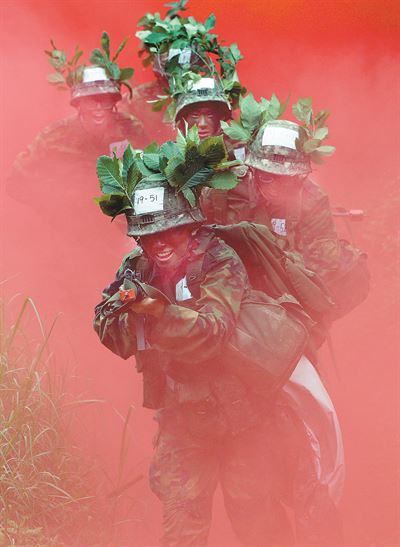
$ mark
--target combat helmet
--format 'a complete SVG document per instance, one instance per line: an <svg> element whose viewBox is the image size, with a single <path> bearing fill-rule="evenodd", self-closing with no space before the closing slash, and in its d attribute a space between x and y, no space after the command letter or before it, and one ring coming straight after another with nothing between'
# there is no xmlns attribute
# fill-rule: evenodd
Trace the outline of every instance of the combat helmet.
<svg viewBox="0 0 400 547"><path fill-rule="evenodd" d="M77 106L81 98L85 97L103 95L109 95L117 102L121 100L120 85L117 81L111 80L107 74L105 68L98 66L90 66L84 68L82 81L71 88L71 106Z"/></svg>
<svg viewBox="0 0 400 547"><path fill-rule="evenodd" d="M160 146L153 144L142 152L134 151L130 144L125 151L121 161L117 157L101 156L97 161L97 173L104 196L95 199L103 213L114 218L120 214L125 214L127 221L128 235L134 237L165 231L178 226L202 223L205 219L199 207L200 190L205 186L225 190L233 188L238 182L236 175L230 171L233 162L227 162L227 151L222 137L210 137L199 141L197 126L188 130L186 137L179 131L176 142L169 141Z"/></svg>
<svg viewBox="0 0 400 547"><path fill-rule="evenodd" d="M191 81L187 91L179 94L176 99L176 103L175 120L179 119L182 115L183 110L190 105L209 102L215 103L221 105L226 109L226 113L230 116L231 110L231 105L221 85L216 78L210 77L203 77L194 82Z"/></svg>
<svg viewBox="0 0 400 547"><path fill-rule="evenodd" d="M93 49L90 55L90 67L80 61L83 51L77 46L74 54L69 61L64 51L57 48L52 40L51 44L53 49L45 52L54 71L47 78L49 83L62 89L71 89L71 105L77 106L80 99L90 96L107 95L113 97L116 103L121 99L120 85L125 85L132 96L132 88L129 82L135 70L131 67L120 68L115 61L127 43L127 38L122 42L114 56L110 58L110 39L107 32L103 32L101 39L101 49L97 48Z"/></svg>
<svg viewBox="0 0 400 547"><path fill-rule="evenodd" d="M299 138L299 133L300 129L299 125L293 122L285 120L270 120L263 125L258 132L254 141L250 146L249 150L245 163L253 168L279 175L297 175L308 174L311 170L310 160L305 153L297 149L296 144Z"/></svg>

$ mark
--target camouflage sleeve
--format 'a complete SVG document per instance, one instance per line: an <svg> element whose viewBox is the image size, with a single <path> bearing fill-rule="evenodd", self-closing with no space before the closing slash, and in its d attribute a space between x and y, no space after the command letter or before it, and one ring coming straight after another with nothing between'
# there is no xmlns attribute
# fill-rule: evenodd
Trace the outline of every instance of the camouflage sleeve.
<svg viewBox="0 0 400 547"><path fill-rule="evenodd" d="M316 272L322 277L337 269L339 265L340 255L340 248L328 197L324 191L316 185L305 189L303 196L303 210L300 222L296 236L296 245L300 253L303 255L306 267Z"/></svg>
<svg viewBox="0 0 400 547"><path fill-rule="evenodd" d="M94 328L98 335L102 344L104 345L114 353L125 359L135 354L136 350L136 338L135 334L136 328L136 316L130 309L120 314L107 317L103 312L103 308L107 301L112 296L118 291L125 269L129 266L134 268L132 260L139 255L136 250L126 256L116 274L115 280L103 290L102 296L102 300L95 308Z"/></svg>
<svg viewBox="0 0 400 547"><path fill-rule="evenodd" d="M153 348L159 350L176 357L181 361L200 362L210 359L219 353L232 332L239 314L241 303L248 286L247 273L241 261L234 251L225 245L221 245L212 255L203 281L200 286L200 295L193 305L194 309L189 309L179 305L168 305L162 318L153 322L148 335L149 342Z"/></svg>

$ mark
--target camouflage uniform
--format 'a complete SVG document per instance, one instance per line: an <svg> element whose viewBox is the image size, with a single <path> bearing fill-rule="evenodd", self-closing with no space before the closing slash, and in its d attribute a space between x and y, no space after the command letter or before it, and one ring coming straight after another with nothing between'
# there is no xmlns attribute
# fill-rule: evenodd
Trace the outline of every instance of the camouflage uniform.
<svg viewBox="0 0 400 547"><path fill-rule="evenodd" d="M221 350L232 332L242 303L251 293L245 268L235 252L218 238L212 238L205 250L198 244L201 230L194 239L188 260L172 279L166 280L152 263L136 250L126 258L117 274L117 279L103 292L104 300L96 307L95 328L103 344L125 359L135 354L139 371L144 375L144 405L158 410L156 417L159 428L150 474L151 487L162 502L164 527L163 545L181 547L206 544L211 518L212 499L217 483L221 483L227 511L235 531L244 545L293 545L292 529L282 502L294 505L306 530L310 512L309 492L320 488L311 449L305 441L304 427L286 402L284 391L270 401L258 400L234 375L227 374ZM173 301L160 319L146 318L145 331L149 349L136 352L139 334L137 316L129 310L117 316L107 317L102 310L108 298L117 291L127 268L136 272L142 280L163 291ZM199 298L176 299L175 288L178 282L185 277L189 263L200 258L199 253L204 253L205 278L201 284ZM295 487L300 480L303 488ZM318 545L323 545L319 536Z"/></svg>
<svg viewBox="0 0 400 547"><path fill-rule="evenodd" d="M245 220L266 225L278 236L283 248L290 248L296 250L303 258L306 267L316 272L323 277L336 271L340 257L340 247L327 194L316 184L307 177L300 186L294 186L280 195L278 202L270 203L257 190L257 173L249 172L243 178L240 185L227 193L215 190L207 189L202 193L202 209L210 223L228 224L235 223Z"/></svg>

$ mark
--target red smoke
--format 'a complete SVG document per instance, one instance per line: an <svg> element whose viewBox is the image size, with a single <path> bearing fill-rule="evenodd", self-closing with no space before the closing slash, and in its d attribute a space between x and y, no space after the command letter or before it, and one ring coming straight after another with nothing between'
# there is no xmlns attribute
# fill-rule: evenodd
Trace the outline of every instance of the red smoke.
<svg viewBox="0 0 400 547"><path fill-rule="evenodd" d="M329 144L337 146L337 153L316 169L313 178L327 190L334 205L366 209L367 219L354 227L358 246L369 253L372 276L370 299L333 327L333 338L340 379L336 379L328 351L323 351L321 362L342 422L347 460L347 478L343 508L347 544L353 546L393 547L400 543L398 462L399 393L398 388L399 339L398 304L395 297L400 288L395 269L396 252L398 261L398 215L395 210L398 174L399 119L398 104L398 47L399 13L397 1L355 1L232 0L189 0L190 13L203 20L213 11L217 18L216 31L229 43L236 41L245 57L238 69L242 82L257 96L297 97L312 95L316 109L325 108L331 111ZM112 407L125 417L132 403L130 456L124 475L126 483L141 472L146 476L154 429L149 411L141 409L141 387L132 362L123 362L100 345L91 327L93 306L99 301L102 288L110 281L129 243L96 209L90 198L98 193L92 181L83 194L87 207L74 222L79 232L70 233L68 227L56 234L39 215L2 193L1 224L1 280L16 276L5 284L7 295L19 292L33 296L48 325L58 311L63 312L54 344L58 361L68 362L75 370L74 390L85 394L85 398L105 399L109 402L83 415L90 450L101 458L108 473L115 476L123 422ZM72 112L66 95L50 87L45 80L50 68L43 53L52 37L58 46L71 52L77 43L87 52L98 45L101 32L107 29L114 45L135 32L136 20L147 11L163 10L162 2L139 0L56 0L3 0L1 4L3 57L1 74L2 102L2 184L14 158L45 125ZM156 544L160 520L158 503L149 491L146 478L131 488L134 522L121 528L121 543L127 539L133 547ZM209 545L231 547L235 541L218 503ZM136 66L135 80L138 84L153 77L150 71L143 69L136 55L138 41L132 37L122 57L123 64ZM63 192L65 181L54 180L54 193Z"/></svg>

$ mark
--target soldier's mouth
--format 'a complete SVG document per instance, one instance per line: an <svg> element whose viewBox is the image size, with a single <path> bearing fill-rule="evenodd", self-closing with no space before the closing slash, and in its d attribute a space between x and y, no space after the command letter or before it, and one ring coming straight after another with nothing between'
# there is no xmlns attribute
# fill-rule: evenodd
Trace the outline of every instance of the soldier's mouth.
<svg viewBox="0 0 400 547"><path fill-rule="evenodd" d="M172 256L174 252L174 250L172 249L165 249L167 250L160 251L156 253L155 257L158 262L164 263L168 261Z"/></svg>

